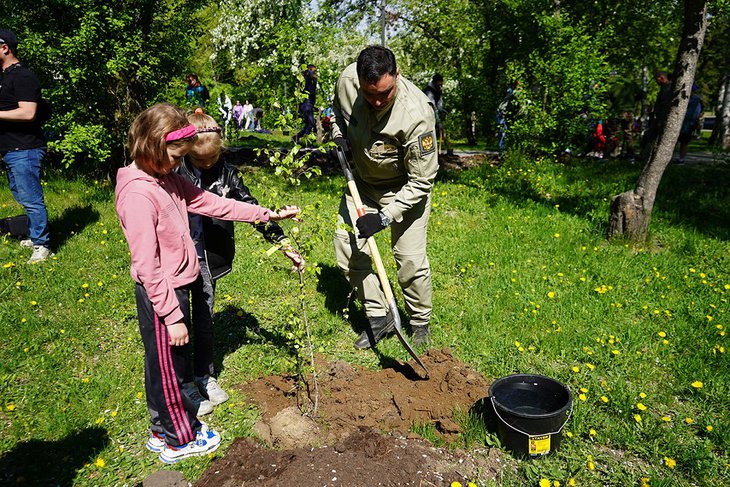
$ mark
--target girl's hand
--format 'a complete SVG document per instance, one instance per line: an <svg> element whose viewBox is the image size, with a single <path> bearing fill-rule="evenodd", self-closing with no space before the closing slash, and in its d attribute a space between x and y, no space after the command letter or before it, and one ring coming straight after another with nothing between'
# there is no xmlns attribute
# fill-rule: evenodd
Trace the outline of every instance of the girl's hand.
<svg viewBox="0 0 730 487"><path fill-rule="evenodd" d="M285 256L291 260L292 264L292 271L303 272L305 267L305 262L303 256L296 250L288 244L281 247L281 249Z"/></svg>
<svg viewBox="0 0 730 487"><path fill-rule="evenodd" d="M289 218L296 219L296 216L302 211L296 206L285 206L284 208L278 211L270 211L269 217L271 221L277 221Z"/></svg>
<svg viewBox="0 0 730 487"><path fill-rule="evenodd" d="M167 326L167 330L169 335L169 342L170 346L182 346L188 343L189 341L188 329L184 322L181 321Z"/></svg>

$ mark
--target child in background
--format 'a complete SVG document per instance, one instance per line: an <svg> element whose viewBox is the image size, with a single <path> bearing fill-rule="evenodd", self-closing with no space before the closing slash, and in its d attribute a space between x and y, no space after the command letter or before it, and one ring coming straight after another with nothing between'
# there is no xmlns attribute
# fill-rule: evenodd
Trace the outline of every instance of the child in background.
<svg viewBox="0 0 730 487"><path fill-rule="evenodd" d="M229 395L219 387L214 376L213 351L213 315L216 281L231 272L235 250L233 222L192 214L188 215L192 240L195 244L201 271L202 287L192 291L193 359L194 372L189 370L184 379L184 390L191 400L198 405L198 415L207 414L213 407L226 401ZM252 195L241 179L236 168L225 162L219 160L223 144L220 127L211 116L204 114L190 114L187 119L196 127L197 140L176 171L196 186L222 197L257 205L258 201ZM270 242L277 245L292 262L293 270L303 270L304 264L302 256L292 248L279 225L270 221L253 223L254 227Z"/></svg>
<svg viewBox="0 0 730 487"><path fill-rule="evenodd" d="M140 332L145 350L145 385L148 407L154 413L147 448L160 452L160 461L174 463L190 456L204 455L217 449L221 440L220 435L199 421L191 404L181 392L181 378L185 372L190 355L188 350L190 318L189 295L191 290L202 285L198 260L188 227L188 211L222 219L265 222L294 217L299 210L295 207L286 207L278 213L258 206L219 197L195 187L173 171L192 146L196 138L196 130L178 107L164 103L147 108L134 121L128 134L128 147L133 163L117 171L116 210L129 245L131 258L131 275L136 284L135 289Z"/></svg>

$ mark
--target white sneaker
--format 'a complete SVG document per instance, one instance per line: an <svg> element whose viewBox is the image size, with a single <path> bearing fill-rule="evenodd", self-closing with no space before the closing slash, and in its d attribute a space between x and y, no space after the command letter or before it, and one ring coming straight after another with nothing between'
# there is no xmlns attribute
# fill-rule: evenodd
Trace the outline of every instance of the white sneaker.
<svg viewBox="0 0 730 487"><path fill-rule="evenodd" d="M20 247L25 248L31 248L33 247L33 243L32 240L28 239L24 239L20 241Z"/></svg>
<svg viewBox="0 0 730 487"><path fill-rule="evenodd" d="M229 398L228 394L220 387L215 378L209 375L202 377L196 377L195 381L203 395L208 397L208 400L215 406L227 401Z"/></svg>
<svg viewBox="0 0 730 487"><path fill-rule="evenodd" d="M27 262L27 264L32 264L44 261L49 257L53 256L53 254L48 247L39 245L33 245L33 252L30 258Z"/></svg>
<svg viewBox="0 0 730 487"><path fill-rule="evenodd" d="M183 393L188 397L197 409L196 415L200 416L208 414L213 411L213 406L212 402L207 400L201 395L197 385L195 382L183 383L182 389Z"/></svg>
<svg viewBox="0 0 730 487"><path fill-rule="evenodd" d="M189 457L205 455L214 451L220 446L221 438L217 432L209 430L206 424L203 424L195 439L187 444L176 447L167 444L158 458L164 463L169 464L175 463Z"/></svg>
<svg viewBox="0 0 730 487"><path fill-rule="evenodd" d="M165 437L165 433L159 433L152 431L150 433L150 437L146 443L146 447L149 451L159 453L163 451L166 446Z"/></svg>

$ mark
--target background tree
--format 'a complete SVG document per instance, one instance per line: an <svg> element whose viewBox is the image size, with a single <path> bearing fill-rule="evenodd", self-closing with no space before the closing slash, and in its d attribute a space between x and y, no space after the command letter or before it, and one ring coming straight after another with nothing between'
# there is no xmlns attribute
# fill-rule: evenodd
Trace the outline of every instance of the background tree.
<svg viewBox="0 0 730 487"><path fill-rule="evenodd" d="M61 154L65 166L76 164L79 170L96 169L100 161L115 167L124 159L123 147L129 125L136 114L153 102L165 100L173 85L184 82L179 77L187 64L191 44L196 34L195 24L190 21L200 4L181 0L122 0L112 3L100 0L10 0L6 8L3 25L14 30L20 39L20 56L39 76L45 95L53 104L53 117L48 127L52 136L51 150Z"/></svg>
<svg viewBox="0 0 730 487"><path fill-rule="evenodd" d="M657 190L663 174L672 157L673 151L677 141L684 116L686 112L699 56L707 28L707 0L685 0L684 28L676 59L672 83L672 103L662 130L638 179L635 188L614 197L612 201L609 222L609 237L625 236L632 240L639 241L645 240Z"/></svg>

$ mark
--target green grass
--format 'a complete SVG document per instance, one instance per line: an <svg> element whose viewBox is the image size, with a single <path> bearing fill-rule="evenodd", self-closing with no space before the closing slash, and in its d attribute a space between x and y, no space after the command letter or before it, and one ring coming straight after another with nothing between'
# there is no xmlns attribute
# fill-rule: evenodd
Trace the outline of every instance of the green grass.
<svg viewBox="0 0 730 487"><path fill-rule="evenodd" d="M639 246L605 241L610 197L632 187L640 168L616 161L601 163L576 161L568 165L514 158L499 167L488 166L442 176L435 186L429 236L429 256L434 274L433 345L451 347L455 355L491 380L515 372L545 374L568 384L576 397L574 410L557 454L534 461L515 461L516 470L504 468L501 486L537 485L540 479L558 480L563 486L572 478L580 485L640 485L642 476L651 478L650 485L721 485L730 483L730 374L728 364L728 297L730 290L730 190L726 166L669 166L662 182L650 228L650 242ZM45 185L57 256L43 265L26 266L28 251L9 240L0 239L0 479L9 484L32 485L135 485L162 465L144 447L148 417L144 403L142 358L126 244L113 209L113 192L105 182L70 180L51 174ZM225 437L219 457L235 437L249 435L258 413L234 386L267 374L292 371L287 320L298 306L297 285L283 256L264 257L268 245L247 225L237 225L237 255L233 273L219 281L216 318L217 362L222 385L231 393L231 401L217 408L208 421ZM300 204L308 207L303 230L315 240L305 294L316 347L324 355L378 369L376 354L352 350L353 332L342 310L347 307L347 288L335 265L331 239L343 179L323 177L303 185ZM275 206L294 201L294 195L267 170L250 170L244 179L263 205ZM465 432L460 446L472 447L499 444L475 419L462 414ZM20 214L3 176L0 180L0 217ZM193 482L212 460L201 458L174 466ZM396 340L386 340L380 349L386 357L409 359ZM393 257L383 251L387 269L394 275ZM414 426L427 436L433 432L429 425ZM386 234L377 235L382 249L387 243ZM350 312L352 320L362 320L362 313ZM664 457L677 461L671 469Z"/></svg>

